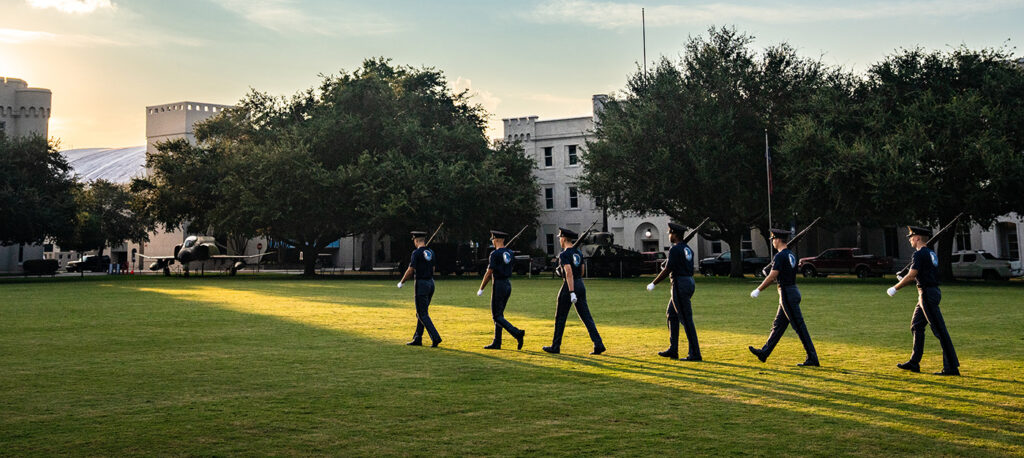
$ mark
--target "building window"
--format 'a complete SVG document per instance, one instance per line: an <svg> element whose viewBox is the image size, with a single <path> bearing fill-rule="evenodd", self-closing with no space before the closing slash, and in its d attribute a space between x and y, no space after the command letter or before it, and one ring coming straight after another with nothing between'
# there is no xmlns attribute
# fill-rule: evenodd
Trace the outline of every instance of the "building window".
<svg viewBox="0 0 1024 458"><path fill-rule="evenodd" d="M570 166L579 164L578 163L577 145L568 145L568 163Z"/></svg>
<svg viewBox="0 0 1024 458"><path fill-rule="evenodd" d="M554 234L545 234L545 239L547 254L551 255L555 253Z"/></svg>
<svg viewBox="0 0 1024 458"><path fill-rule="evenodd" d="M554 209L554 201L553 188L549 187L544 189L545 204L545 208L551 210L549 209Z"/></svg>
<svg viewBox="0 0 1024 458"><path fill-rule="evenodd" d="M884 229L883 233L884 243L884 254L888 257L899 258L899 238L897 234L897 229L894 227L889 227Z"/></svg>
<svg viewBox="0 0 1024 458"><path fill-rule="evenodd" d="M553 147L544 147L544 167L553 167Z"/></svg>
<svg viewBox="0 0 1024 458"><path fill-rule="evenodd" d="M715 240L711 241L711 252L714 253L721 253L722 251L722 242L719 240Z"/></svg>
<svg viewBox="0 0 1024 458"><path fill-rule="evenodd" d="M741 251L749 251L753 250L752 239L750 233L744 233L741 238Z"/></svg>
<svg viewBox="0 0 1024 458"><path fill-rule="evenodd" d="M579 204L578 187L568 187L569 203L569 207L574 209L579 208Z"/></svg>
<svg viewBox="0 0 1024 458"><path fill-rule="evenodd" d="M963 227L967 225L963 225L959 227L955 237L955 246L957 250L971 250L971 239L970 234L969 227Z"/></svg>
<svg viewBox="0 0 1024 458"><path fill-rule="evenodd" d="M18 255L18 263L20 264L23 262L24 258L24 244L19 244Z"/></svg>

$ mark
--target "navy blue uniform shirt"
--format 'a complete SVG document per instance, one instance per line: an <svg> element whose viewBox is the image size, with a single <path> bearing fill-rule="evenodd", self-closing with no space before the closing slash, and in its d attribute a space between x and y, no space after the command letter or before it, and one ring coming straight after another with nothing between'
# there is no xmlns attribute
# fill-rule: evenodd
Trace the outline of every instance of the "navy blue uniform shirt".
<svg viewBox="0 0 1024 458"><path fill-rule="evenodd" d="M493 275L495 279L507 279L512 275L514 259L513 252L509 249L503 248L493 250L489 257L489 263L488 267L493 270Z"/></svg>
<svg viewBox="0 0 1024 458"><path fill-rule="evenodd" d="M677 243L669 251L667 267L670 271L673 278L684 276L693 276L694 271L693 266L693 251L684 243Z"/></svg>
<svg viewBox="0 0 1024 458"><path fill-rule="evenodd" d="M581 274L583 261L582 257L578 249L574 248L567 248L559 254L559 264L563 266L567 265L571 266L572 274L575 281L582 278Z"/></svg>
<svg viewBox="0 0 1024 458"><path fill-rule="evenodd" d="M435 261L434 252L426 247L416 248L412 254L410 262L410 266L415 270L415 278L419 280L427 280L432 279Z"/></svg>
<svg viewBox="0 0 1024 458"><path fill-rule="evenodd" d="M781 286L790 286L796 284L796 277L798 261L795 255L787 248L774 255L773 263L774 263L772 270L778 271L777 283Z"/></svg>
<svg viewBox="0 0 1024 458"><path fill-rule="evenodd" d="M913 258L912 268L917 270L916 282L919 287L934 287L939 286L938 265L938 258L935 252L928 247L924 247L914 253Z"/></svg>

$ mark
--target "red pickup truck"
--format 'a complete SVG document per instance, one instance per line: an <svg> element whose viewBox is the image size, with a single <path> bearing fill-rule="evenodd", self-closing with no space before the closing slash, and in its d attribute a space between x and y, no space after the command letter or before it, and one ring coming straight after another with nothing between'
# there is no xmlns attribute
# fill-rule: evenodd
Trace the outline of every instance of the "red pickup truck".
<svg viewBox="0 0 1024 458"><path fill-rule="evenodd" d="M799 263L799 268L804 277L822 277L832 274L856 274L858 278L865 278L871 276L882 276L893 271L893 259L889 257L881 257L863 253L857 248L831 248L814 257L800 258Z"/></svg>

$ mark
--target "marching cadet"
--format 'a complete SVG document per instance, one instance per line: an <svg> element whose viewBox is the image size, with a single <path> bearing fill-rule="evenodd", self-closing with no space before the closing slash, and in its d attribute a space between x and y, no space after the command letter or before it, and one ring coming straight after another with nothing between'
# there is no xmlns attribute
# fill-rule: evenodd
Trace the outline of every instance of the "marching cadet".
<svg viewBox="0 0 1024 458"><path fill-rule="evenodd" d="M555 321L555 326L552 345L543 347L544 352L556 354L560 352L560 346L569 309L575 305L577 313L587 329L594 346L592 355L599 355L606 350L587 305L586 291L582 278L584 268L580 252L573 245L573 241L579 236L575 232L564 228L560 228L559 237L560 244L563 249L558 258L558 262L564 273L564 281L559 291Z"/></svg>
<svg viewBox="0 0 1024 458"><path fill-rule="evenodd" d="M916 280L918 292L918 301L912 317L913 350L909 361L897 364L898 368L914 372L920 372L920 363L924 347L925 325L930 325L933 333L939 341L943 352L943 369L934 375L951 376L959 376L959 361L950 337L947 331L939 305L941 298L938 275L938 258L935 252L927 247L926 238L933 234L927 229L908 225L908 238L915 250L910 271L894 286L886 291L891 298L900 289Z"/></svg>
<svg viewBox="0 0 1024 458"><path fill-rule="evenodd" d="M523 346L525 331L515 328L509 321L504 318L504 311L511 292L510 278L513 270L514 255L512 251L505 247L505 241L509 235L504 232L491 230L491 240L495 248L490 255L487 269L476 296L481 296L488 282L493 278L493 282L491 298L491 311L495 326L494 340L483 349L501 349L502 341L502 329L507 330L517 341L517 349L521 350Z"/></svg>
<svg viewBox="0 0 1024 458"><path fill-rule="evenodd" d="M437 347L442 340L429 317L428 310L435 288L433 278L434 262L434 252L426 246L426 232L420 231L412 231L411 234L416 248L412 253L410 263L405 273L396 287L402 288L404 282L415 274L415 301L417 324L413 339L406 345L418 346L422 345L422 335L425 328L428 333L432 342L432 347Z"/></svg>
<svg viewBox="0 0 1024 458"><path fill-rule="evenodd" d="M796 256L788 249L787 241L792 232L779 229L771 229L771 240L774 247L778 252L773 259L773 266L771 271L760 285L749 294L753 298L757 298L762 290L768 287L773 282L777 281L780 301L780 305L767 341L761 349L757 349L753 346L747 347L761 362L765 362L782 336L789 324L791 324L801 341L807 354L806 360L797 366L819 366L819 361L812 341L807 329L799 306L801 299L800 292L796 285L796 274L798 263Z"/></svg>
<svg viewBox="0 0 1024 458"><path fill-rule="evenodd" d="M659 352L660 356L678 360L679 326L681 322L685 331L689 347L687 357L683 358L684 361L702 361L698 339L692 317L691 300L695 287L693 276L693 250L682 240L686 231L683 226L669 222L670 241L674 244L669 253L666 265L656 278L647 287L647 291L653 291L654 287L671 274L671 298L668 304L667 313L667 318L670 335L670 347L666 350Z"/></svg>

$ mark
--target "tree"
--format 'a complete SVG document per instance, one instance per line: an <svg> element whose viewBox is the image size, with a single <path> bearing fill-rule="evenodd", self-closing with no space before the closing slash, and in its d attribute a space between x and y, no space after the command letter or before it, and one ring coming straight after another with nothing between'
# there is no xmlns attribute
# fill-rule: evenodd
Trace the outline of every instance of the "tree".
<svg viewBox="0 0 1024 458"><path fill-rule="evenodd" d="M384 232L403 237L408 229L431 227L444 220L452 237L484 236L489 224L535 221L537 187L530 172L532 164L519 149L503 146L491 149L484 134L485 112L469 102L468 92L454 93L437 70L394 66L384 59L371 59L354 71L323 77L320 85L284 99L253 91L234 108L196 127L197 147L181 142L159 144L160 153L149 158L154 177L137 185L146 191L158 220L172 225L187 221L235 233L249 232L283 241L302 250L306 274L313 275L317 254L332 242L351 234Z"/></svg>
<svg viewBox="0 0 1024 458"><path fill-rule="evenodd" d="M76 182L67 161L57 150L57 145L41 136L9 138L0 133L0 245L42 243L46 238L66 236L73 230L76 210L73 194L76 187Z"/></svg>
<svg viewBox="0 0 1024 458"><path fill-rule="evenodd" d="M584 163L581 187L616 212L645 214L662 213L685 224L694 225L706 216L713 222L703 233L706 237L725 239L733 253L740 253L742 236L765 218L767 202L764 165L765 129L776 132L796 115L806 109L805 99L827 84L828 71L820 63L798 57L790 45L774 46L759 55L749 48L753 38L729 28L711 29L706 37L690 38L678 66L663 58L650 75L640 72L630 77L624 96L607 102ZM742 276L742 257L733 255L731 276ZM775 186L776 200L785 198L787 186Z"/></svg>
<svg viewBox="0 0 1024 458"><path fill-rule="evenodd" d="M148 233L155 228L138 208L134 196L126 186L100 179L78 188L74 194L78 210L73 232L65 236L56 239L57 244L66 249L82 251L96 250L101 255L106 247L115 246L127 240L138 243L148 241Z"/></svg>
<svg viewBox="0 0 1024 458"><path fill-rule="evenodd" d="M927 52L920 49L904 50L871 67L867 74L865 107L866 133L859 141L875 156L875 176L885 180L885 186L875 186L876 201L889 203L904 209L908 220L935 226L942 226L959 213L964 212L964 223L973 222L989 227L998 216L1024 211L1024 114L1024 71L1008 51L996 49L973 50L958 48L950 51ZM949 231L939 241L938 252L944 279L952 280L951 255L955 231Z"/></svg>

